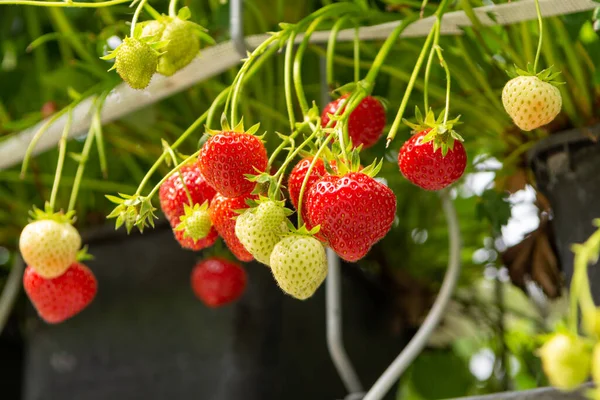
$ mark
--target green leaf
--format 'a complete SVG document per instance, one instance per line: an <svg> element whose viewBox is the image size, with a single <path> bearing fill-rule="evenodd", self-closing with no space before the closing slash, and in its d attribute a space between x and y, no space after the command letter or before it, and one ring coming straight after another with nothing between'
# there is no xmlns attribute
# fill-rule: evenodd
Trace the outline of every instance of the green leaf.
<svg viewBox="0 0 600 400"><path fill-rule="evenodd" d="M182 7L179 11L177 15L178 18L185 21L186 20L188 20L191 16L191 12L189 8L189 7L185 6L187 7Z"/></svg>

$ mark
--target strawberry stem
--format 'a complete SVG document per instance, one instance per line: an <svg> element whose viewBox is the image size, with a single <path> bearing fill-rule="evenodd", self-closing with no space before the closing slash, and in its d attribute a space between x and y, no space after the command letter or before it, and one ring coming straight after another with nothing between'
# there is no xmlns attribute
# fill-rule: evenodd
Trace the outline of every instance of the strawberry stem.
<svg viewBox="0 0 600 400"><path fill-rule="evenodd" d="M309 179L311 173L322 152L329 143L329 142L333 137L332 133L325 138L325 139L315 154L312 161L307 170L302 183L300 192L299 194L297 211L298 217L298 229L303 225L302 211L303 199L306 188L307 183Z"/></svg>
<svg viewBox="0 0 600 400"><path fill-rule="evenodd" d="M180 168L189 162L198 157L201 151L201 149L188 157L178 164L161 179L154 187L146 197L150 200L154 196L159 189L162 184L172 175L180 170ZM166 155L168 153L162 153Z"/></svg>
<svg viewBox="0 0 600 400"><path fill-rule="evenodd" d="M169 10L168 10L170 18L171 17L176 17L177 15L176 9L177 7L177 0L170 0L169 6Z"/></svg>
<svg viewBox="0 0 600 400"><path fill-rule="evenodd" d="M333 26L331 30L327 45L326 62L327 84L330 89L335 86L334 75L334 63L335 49L337 42L338 35L341 28L348 19L349 17L346 15L339 19Z"/></svg>
<svg viewBox="0 0 600 400"><path fill-rule="evenodd" d="M539 38L538 45L535 58L534 65L533 70L534 68L534 73L537 73L537 69L540 56L543 42L543 19L539 3L539 0L535 0L535 3L538 20L539 30Z"/></svg>
<svg viewBox="0 0 600 400"><path fill-rule="evenodd" d="M62 171L66 155L67 140L70 129L71 131L72 117L72 113L70 108L67 116L67 120L61 137L59 143L59 152L57 165L50 199L50 209L54 211L58 189L59 188L62 175Z"/></svg>
<svg viewBox="0 0 600 400"><path fill-rule="evenodd" d="M140 0L140 2L137 7L134 13L131 23L130 33L130 37L134 38L135 27L140 14L147 0Z"/></svg>
<svg viewBox="0 0 600 400"><path fill-rule="evenodd" d="M412 73L404 95L400 107L387 137L386 148L396 135L402 121L404 113L408 104L409 99L426 55L433 41L436 29L435 23L427 37ZM442 0L436 12L436 16L440 17L448 6L449 0ZM394 36L393 33L390 37Z"/></svg>
<svg viewBox="0 0 600 400"><path fill-rule="evenodd" d="M431 48L429 54L428 60L426 65L424 81L424 111L426 114L429 110L429 81L431 68L435 54L434 46L435 47L436 40L439 40L440 28L439 30L440 21L438 17L434 24L434 44Z"/></svg>
<svg viewBox="0 0 600 400"><path fill-rule="evenodd" d="M304 36L295 56L293 66L293 77L296 93L302 114L306 118L309 108L308 104L302 83L302 75L301 70L303 57L310 40L310 38L318 26L326 16L322 16L315 19L309 26L305 32Z"/></svg>
<svg viewBox="0 0 600 400"><path fill-rule="evenodd" d="M80 2L52 1L23 0L9 0L1 2L4 5L25 5L45 7L66 8L96 8L109 7L115 5L126 3L132 0L112 0L100 2Z"/></svg>
<svg viewBox="0 0 600 400"><path fill-rule="evenodd" d="M295 117L293 101L292 82L292 60L294 48L294 44L296 35L295 29L291 31L287 44L285 56L284 77L284 86L286 105L290 126L290 130L294 132L295 122Z"/></svg>
<svg viewBox="0 0 600 400"><path fill-rule="evenodd" d="M177 172L178 174L187 197L189 206L193 206L193 200L190 192L183 175L178 167ZM165 142L163 142L163 146L170 156L172 160L174 166L177 166L177 159L174 152L170 146Z"/></svg>
<svg viewBox="0 0 600 400"><path fill-rule="evenodd" d="M294 149L290 149L289 153L284 162L278 170L273 176L274 178L278 178L282 177L291 161L293 161L295 157L299 154L301 150L313 140L317 134L321 132L321 128L319 127L312 132L299 146ZM276 189L279 190L281 181L280 181Z"/></svg>
<svg viewBox="0 0 600 400"><path fill-rule="evenodd" d="M360 43L359 28L358 25L355 29L353 52L354 52L353 57L354 55L354 82L357 83L360 79Z"/></svg>

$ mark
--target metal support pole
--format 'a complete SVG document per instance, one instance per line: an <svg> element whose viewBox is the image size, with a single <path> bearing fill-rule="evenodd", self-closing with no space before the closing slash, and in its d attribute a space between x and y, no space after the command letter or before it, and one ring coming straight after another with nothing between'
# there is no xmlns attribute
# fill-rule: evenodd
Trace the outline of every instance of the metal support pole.
<svg viewBox="0 0 600 400"><path fill-rule="evenodd" d="M230 0L230 31L231 39L234 45L235 50L237 51L242 58L246 58L249 47L245 39L244 32L243 9L243 0Z"/></svg>
<svg viewBox="0 0 600 400"><path fill-rule="evenodd" d="M442 202L448 226L450 252L449 257L448 268L441 289L433 306L419 330L398 356L368 392L363 400L381 400L403 373L419 354L425 346L430 336L437 326L450 300L457 283L460 271L460 254L461 244L459 224L453 202L448 192L444 191L441 195Z"/></svg>

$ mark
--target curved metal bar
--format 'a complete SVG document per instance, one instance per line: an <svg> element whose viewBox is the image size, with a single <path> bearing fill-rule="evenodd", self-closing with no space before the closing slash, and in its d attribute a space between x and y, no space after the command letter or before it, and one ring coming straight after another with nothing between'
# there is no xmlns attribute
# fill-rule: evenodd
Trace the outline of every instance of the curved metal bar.
<svg viewBox="0 0 600 400"><path fill-rule="evenodd" d="M246 58L248 53L249 47L245 39L244 32L243 9L243 0L230 0L230 31L231 39L235 49L242 58Z"/></svg>
<svg viewBox="0 0 600 400"><path fill-rule="evenodd" d="M448 225L450 250L448 268L441 289L433 306L421 327L409 343L367 393L362 400L381 400L406 369L420 353L441 319L442 315L450 300L457 283L460 271L460 253L461 247L460 230L455 208L448 192L444 191L441 195L443 207Z"/></svg>
<svg viewBox="0 0 600 400"><path fill-rule="evenodd" d="M14 256L14 261L11 270L7 279L3 290L0 296L0 333L2 332L11 311L20 289L20 285L24 268L24 264L19 254Z"/></svg>
<svg viewBox="0 0 600 400"><path fill-rule="evenodd" d="M328 270L328 275L326 281L326 307L327 329L327 343L330 356L342 381L348 392L352 395L363 390L361 383L344 348L342 334L342 313L341 290L341 281L340 260L333 250L327 248Z"/></svg>

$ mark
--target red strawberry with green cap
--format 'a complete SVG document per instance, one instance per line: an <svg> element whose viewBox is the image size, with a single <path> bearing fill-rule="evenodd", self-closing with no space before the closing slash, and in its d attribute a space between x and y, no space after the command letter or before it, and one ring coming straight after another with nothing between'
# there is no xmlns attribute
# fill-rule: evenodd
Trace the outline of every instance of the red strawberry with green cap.
<svg viewBox="0 0 600 400"><path fill-rule="evenodd" d="M364 257L373 245L385 236L391 228L396 212L396 199L394 193L386 186L374 179L369 175L375 175L380 166L371 165L360 172L348 171L345 165L338 163L338 175L326 175L313 185L306 196L306 223L308 228L320 225L319 236L324 238L329 246L343 259L350 262L354 262Z"/></svg>
<svg viewBox="0 0 600 400"><path fill-rule="evenodd" d="M223 131L209 131L210 137L203 146L199 160L200 169L207 182L218 192L227 197L238 197L252 192L256 183L252 181L247 177L258 175L266 170L268 162L266 149L261 139L253 134L258 130L258 124L248 130L244 131L242 122L231 131L227 125Z"/></svg>
<svg viewBox="0 0 600 400"><path fill-rule="evenodd" d="M48 323L53 324L62 322L79 313L91 303L97 293L97 282L95 276L85 265L78 263L73 263L64 274L51 279L47 279L38 274L34 268L27 267L24 273L23 280L24 289L42 319Z"/></svg>
<svg viewBox="0 0 600 400"><path fill-rule="evenodd" d="M191 283L192 289L196 296L208 306L214 308L228 304L238 299L244 292L247 282L247 278L245 270L239 265L226 259L218 257L213 257L202 261L195 266L191 275Z"/></svg>
<svg viewBox="0 0 600 400"><path fill-rule="evenodd" d="M366 148L373 146L380 138L385 128L386 122L386 112L384 107L380 101L371 96L366 96L351 113L348 120L348 133L354 147L362 146ZM330 120L330 115L334 115L339 108L343 109L339 111L338 115L343 114L344 110L349 94L346 94L338 99L329 103L323 111L321 118L323 126L327 126ZM331 124L333 128L336 123Z"/></svg>
<svg viewBox="0 0 600 400"><path fill-rule="evenodd" d="M296 164L289 175L287 189L288 187L289 197L294 207L297 210L302 184L312 162L314 158L312 157L305 157ZM315 163L307 182L304 193L305 197L307 192L313 184L327 173L323 159L318 159Z"/></svg>
<svg viewBox="0 0 600 400"><path fill-rule="evenodd" d="M463 175L467 162L467 155L460 136L452 129L458 119L450 121L444 124L440 121L436 121L433 112L429 111L424 122L417 112L418 125L408 123L414 130L415 134L403 145L398 154L399 169L406 178L414 184L426 190L434 191L443 189L456 181Z"/></svg>
<svg viewBox="0 0 600 400"><path fill-rule="evenodd" d="M207 183L200 170L199 162L192 162L181 167L179 171L172 174L159 188L159 196L161 208L167 219L171 220L181 217L184 213L184 205L189 205L189 201L186 191L186 186L191 198L193 204L202 204L206 201L210 202L217 192Z"/></svg>
<svg viewBox="0 0 600 400"><path fill-rule="evenodd" d="M237 197L229 198L217 193L210 203L209 212L212 224L218 233L223 239L228 248L238 260L245 262L249 262L253 260L253 256L248 252L240 242L235 233L236 218L239 214L237 211L248 208L247 200L257 200L258 196L248 194Z"/></svg>
<svg viewBox="0 0 600 400"><path fill-rule="evenodd" d="M171 220L171 226L173 230L176 240L178 241L182 248L190 250L197 251L207 248L213 245L216 241L218 237L218 234L214 228L215 227L211 227L208 234L203 238L196 240L189 236L186 237L185 230L177 230L176 228L181 222L180 217Z"/></svg>

